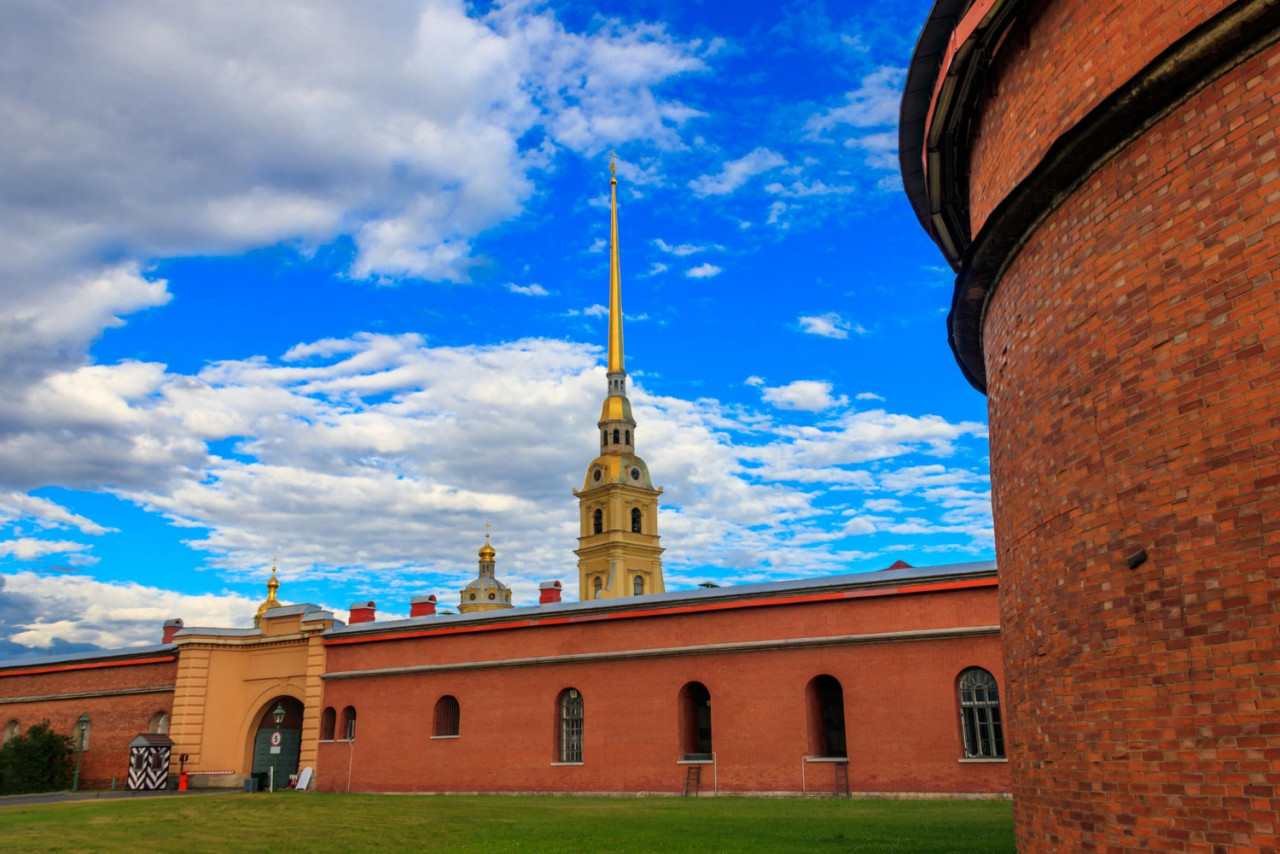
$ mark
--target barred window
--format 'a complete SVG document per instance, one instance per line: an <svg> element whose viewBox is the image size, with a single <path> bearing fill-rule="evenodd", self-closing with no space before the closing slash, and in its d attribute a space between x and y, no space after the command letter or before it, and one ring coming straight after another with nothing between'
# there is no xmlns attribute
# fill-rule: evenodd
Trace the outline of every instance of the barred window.
<svg viewBox="0 0 1280 854"><path fill-rule="evenodd" d="M568 688L561 692L558 700L559 734L559 745L558 756L560 762L583 762L584 705L582 696L576 689Z"/></svg>
<svg viewBox="0 0 1280 854"><path fill-rule="evenodd" d="M332 707L327 707L322 711L319 740L333 740L335 737L336 723L336 710Z"/></svg>
<svg viewBox="0 0 1280 854"><path fill-rule="evenodd" d="M962 672L958 681L958 687L965 757L970 758L1004 758L1005 754L997 683L994 677L983 668L969 668Z"/></svg>
<svg viewBox="0 0 1280 854"><path fill-rule="evenodd" d="M456 698L450 695L444 695L437 702L435 707L433 736L459 736L460 722L460 707Z"/></svg>

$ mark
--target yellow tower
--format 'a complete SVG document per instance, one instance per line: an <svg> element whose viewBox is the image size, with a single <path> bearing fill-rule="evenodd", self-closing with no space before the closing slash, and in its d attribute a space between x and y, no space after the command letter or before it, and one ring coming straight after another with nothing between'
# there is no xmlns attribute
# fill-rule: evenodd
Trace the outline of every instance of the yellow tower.
<svg viewBox="0 0 1280 854"><path fill-rule="evenodd" d="M574 491L580 501L579 576L579 595L582 600L619 597L664 592L658 530L658 498L663 489L653 487L647 465L635 452L635 422L626 392L624 360L615 166L611 161L610 311L607 376L608 391L599 420L601 453L588 467L583 489Z"/></svg>
<svg viewBox="0 0 1280 854"><path fill-rule="evenodd" d="M479 551L479 576L462 589L459 611L465 613L512 608L510 588L495 578L495 566L496 550L490 545L488 531L485 542Z"/></svg>

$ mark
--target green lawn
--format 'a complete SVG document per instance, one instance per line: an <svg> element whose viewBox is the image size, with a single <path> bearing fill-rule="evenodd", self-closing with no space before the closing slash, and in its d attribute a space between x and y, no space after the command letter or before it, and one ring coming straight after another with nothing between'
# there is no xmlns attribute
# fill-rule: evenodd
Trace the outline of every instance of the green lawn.
<svg viewBox="0 0 1280 854"><path fill-rule="evenodd" d="M0 808L0 847L6 852L110 851L115 852L326 852L451 850L496 852L561 851L809 851L997 854L1014 851L1011 803L983 801L922 801L713 798L709 799L459 796L330 795L310 793L170 797L119 801L94 801Z"/></svg>

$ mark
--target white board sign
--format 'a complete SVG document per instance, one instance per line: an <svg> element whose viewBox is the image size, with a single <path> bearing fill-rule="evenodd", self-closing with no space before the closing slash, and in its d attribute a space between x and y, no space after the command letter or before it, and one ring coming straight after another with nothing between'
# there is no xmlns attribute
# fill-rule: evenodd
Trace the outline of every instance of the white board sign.
<svg viewBox="0 0 1280 854"><path fill-rule="evenodd" d="M311 781L313 775L313 771L311 767L307 765L302 771L298 778L296 786L296 790L301 791L305 791L308 787Z"/></svg>

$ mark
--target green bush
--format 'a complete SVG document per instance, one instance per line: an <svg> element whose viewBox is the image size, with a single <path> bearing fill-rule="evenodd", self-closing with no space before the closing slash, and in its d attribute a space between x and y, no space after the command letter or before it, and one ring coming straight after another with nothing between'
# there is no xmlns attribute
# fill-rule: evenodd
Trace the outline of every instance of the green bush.
<svg viewBox="0 0 1280 854"><path fill-rule="evenodd" d="M0 748L0 793L4 795L63 790L71 788L75 764L73 739L69 736L55 732L47 720L28 727L26 732L12 738Z"/></svg>

